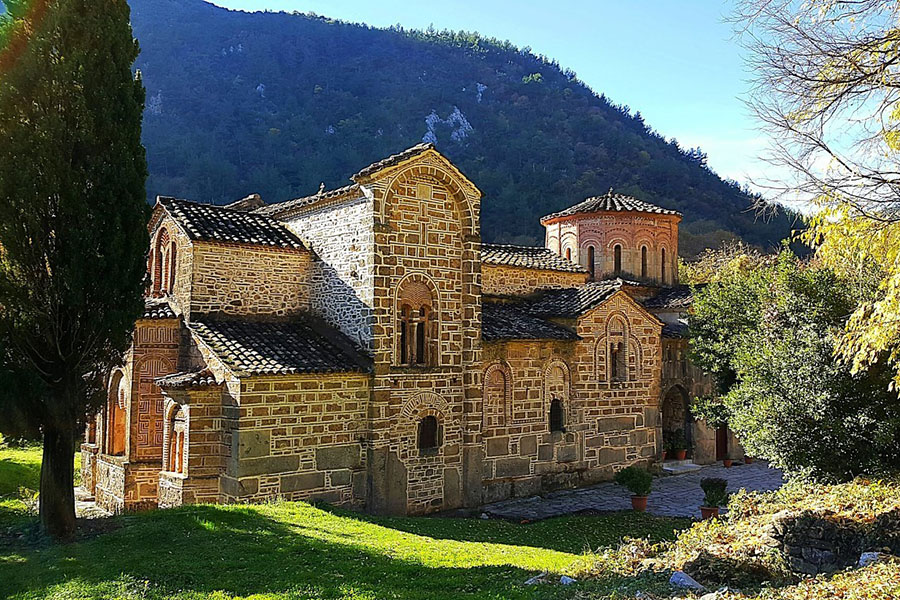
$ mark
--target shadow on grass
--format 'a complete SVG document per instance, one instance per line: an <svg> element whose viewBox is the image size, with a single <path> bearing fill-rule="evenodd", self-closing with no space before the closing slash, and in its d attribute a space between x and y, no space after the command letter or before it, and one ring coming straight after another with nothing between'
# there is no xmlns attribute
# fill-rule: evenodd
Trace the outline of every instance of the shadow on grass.
<svg viewBox="0 0 900 600"><path fill-rule="evenodd" d="M534 598L534 589L520 584L535 572L509 564L465 566L468 554L452 566L433 566L443 562L441 552L456 552L456 548L423 549L421 561L390 547L398 533L372 525L364 525L366 540L357 535L360 525L308 507L275 519L255 509L198 506L124 517L127 527L92 540L40 550L21 548L0 549L0 598L14 595L45 596L56 586L64 584L66 593L73 596L112 597L126 595L139 588L141 597L166 598L181 595L204 595L222 591L229 595L282 594L303 598ZM566 590L544 587L540 597L556 597ZM398 540L398 545L410 544L410 540ZM566 563L566 555L560 555L560 564ZM465 550L477 553L479 548Z"/></svg>
<svg viewBox="0 0 900 600"><path fill-rule="evenodd" d="M340 517L354 519L429 538L470 542L479 542L539 548L575 554L617 546L625 536L635 538L648 538L653 542L674 540L679 532L691 526L692 519L661 517L630 511L614 512L600 515L582 516L578 515L559 517L523 524L496 519L488 520L465 518L429 517L386 517L369 515L320 504L319 508Z"/></svg>

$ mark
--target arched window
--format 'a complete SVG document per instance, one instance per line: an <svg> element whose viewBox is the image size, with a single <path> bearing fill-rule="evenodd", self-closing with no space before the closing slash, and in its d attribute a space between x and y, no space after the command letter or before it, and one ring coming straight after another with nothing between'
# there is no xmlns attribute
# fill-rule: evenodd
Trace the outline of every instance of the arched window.
<svg viewBox="0 0 900 600"><path fill-rule="evenodd" d="M648 273L648 251L646 246L642 246L641 251L641 278L646 278Z"/></svg>
<svg viewBox="0 0 900 600"><path fill-rule="evenodd" d="M587 251L587 267L592 279L595 275L595 250L594 246L588 246Z"/></svg>
<svg viewBox="0 0 900 600"><path fill-rule="evenodd" d="M662 247L660 256L661 260L661 282L666 284L666 249Z"/></svg>
<svg viewBox="0 0 900 600"><path fill-rule="evenodd" d="M173 414L169 424L169 446L167 456L168 459L167 470L171 472L180 473L184 473L184 461L186 426L186 421L183 409L179 407Z"/></svg>
<svg viewBox="0 0 900 600"><path fill-rule="evenodd" d="M622 269L622 246L618 244L614 246L614 272L617 274L621 273Z"/></svg>
<svg viewBox="0 0 900 600"><path fill-rule="evenodd" d="M125 454L126 410L126 393L121 374L117 373L114 383L111 387L107 413L108 422L107 433L107 452L112 455L121 456Z"/></svg>
<svg viewBox="0 0 900 600"><path fill-rule="evenodd" d="M167 229L164 228L159 231L153 253L154 257L154 261L152 277L154 295L162 295L173 292L176 269L176 247L174 239L171 239Z"/></svg>
<svg viewBox="0 0 900 600"><path fill-rule="evenodd" d="M419 423L418 428L417 447L421 450L432 450L437 449L439 445L438 436L438 422L435 416L425 416Z"/></svg>
<svg viewBox="0 0 900 600"><path fill-rule="evenodd" d="M573 259L572 258L572 253L571 248L567 248L566 251L566 258L569 260Z"/></svg>
<svg viewBox="0 0 900 600"><path fill-rule="evenodd" d="M413 281L406 283L400 293L400 310L398 326L399 336L398 344L399 348L399 365L406 366L428 366L437 364L436 347L436 323L431 292L425 283Z"/></svg>
<svg viewBox="0 0 900 600"><path fill-rule="evenodd" d="M550 404L549 415L549 430L552 432L565 432L564 422L565 424L563 405L561 399L553 398Z"/></svg>

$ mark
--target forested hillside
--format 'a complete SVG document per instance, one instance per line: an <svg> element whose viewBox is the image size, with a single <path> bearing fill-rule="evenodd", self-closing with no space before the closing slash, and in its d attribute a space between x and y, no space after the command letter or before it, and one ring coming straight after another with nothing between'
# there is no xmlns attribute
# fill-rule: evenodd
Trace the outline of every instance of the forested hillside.
<svg viewBox="0 0 900 600"><path fill-rule="evenodd" d="M703 155L661 138L634 112L592 92L569 71L524 49L474 34L381 30L300 14L230 12L198 0L131 0L135 33L143 50L138 62L148 91L144 135L150 168L149 195L164 194L222 203L257 191L269 202L315 193L322 181L328 187L344 185L351 174L369 163L424 140L431 140L484 191L482 222L484 240L538 243L543 240L539 217L612 189L685 213L683 255L736 235L753 244L770 247L791 230L788 216L766 224L756 221L749 196L707 169Z"/></svg>

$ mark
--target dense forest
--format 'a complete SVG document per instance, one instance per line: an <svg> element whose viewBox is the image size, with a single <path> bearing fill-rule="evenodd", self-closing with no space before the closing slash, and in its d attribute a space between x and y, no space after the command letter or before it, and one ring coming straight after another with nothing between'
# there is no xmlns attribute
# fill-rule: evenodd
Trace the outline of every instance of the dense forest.
<svg viewBox="0 0 900 600"><path fill-rule="evenodd" d="M269 203L315 192L323 181L327 187L344 185L351 174L371 162L427 139L432 142L484 191L482 226L486 242L541 243L540 217L611 189L685 213L681 254L692 255L702 247L737 237L766 248L790 234L790 214L764 223L750 209L752 198L735 183L724 181L708 168L702 151L682 147L654 132L639 113L599 95L555 62L510 44L471 33L377 29L304 14L234 12L196 0L131 0L133 27L143 49L138 62L148 92L143 134L151 173L147 192L221 203L257 192Z"/></svg>

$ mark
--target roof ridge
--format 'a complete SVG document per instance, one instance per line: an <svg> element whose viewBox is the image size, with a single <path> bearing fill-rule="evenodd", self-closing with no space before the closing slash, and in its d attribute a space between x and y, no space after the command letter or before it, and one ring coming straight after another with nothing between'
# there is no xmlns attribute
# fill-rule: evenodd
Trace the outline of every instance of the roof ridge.
<svg viewBox="0 0 900 600"><path fill-rule="evenodd" d="M546 215L540 219L541 223L553 219L577 214L599 212L640 212L665 215L682 216L679 211L665 208L635 197L616 193L611 188L606 194L589 197L563 210Z"/></svg>
<svg viewBox="0 0 900 600"><path fill-rule="evenodd" d="M355 190L359 190L359 184L354 182L343 186L329 190L325 190L309 195L270 204L265 204L252 210L252 213L268 217L272 214L278 214L292 210L316 205L320 201L332 199Z"/></svg>
<svg viewBox="0 0 900 600"><path fill-rule="evenodd" d="M360 170L350 178L355 182L360 179L401 162L428 150L435 149L435 145L430 142L422 142L392 155L374 162Z"/></svg>

